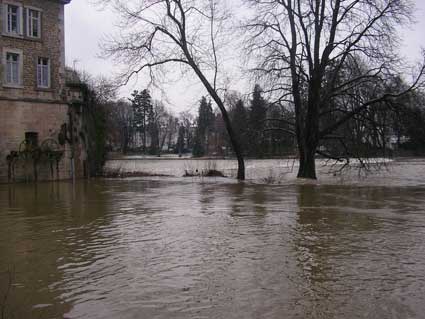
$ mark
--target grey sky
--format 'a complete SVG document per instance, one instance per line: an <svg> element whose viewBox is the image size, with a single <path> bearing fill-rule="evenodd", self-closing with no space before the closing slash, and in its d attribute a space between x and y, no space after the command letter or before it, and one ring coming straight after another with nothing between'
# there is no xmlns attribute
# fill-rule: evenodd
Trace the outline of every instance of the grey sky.
<svg viewBox="0 0 425 319"><path fill-rule="evenodd" d="M104 36L114 32L114 22L115 18L114 14L109 11L99 9L86 0L73 0L70 5L66 5L66 61L68 66L75 66L79 70L83 70L88 72L93 75L100 75L111 76L118 68L111 62L100 57L101 51L99 48L99 44ZM197 102L202 94L205 94L201 86L191 77L190 79L186 78L181 79L178 83L173 83L164 87L166 94L168 107L177 113L186 110L196 111L197 107ZM401 49L402 55L413 61L419 58L420 47L425 47L425 0L416 0L416 17L417 23L409 29L402 30L401 33L404 40L404 44ZM147 79L140 78L137 83L134 81L126 87L121 89L121 96L127 97L132 90L144 88ZM154 90L154 97L158 99L165 99L165 97L159 90Z"/></svg>

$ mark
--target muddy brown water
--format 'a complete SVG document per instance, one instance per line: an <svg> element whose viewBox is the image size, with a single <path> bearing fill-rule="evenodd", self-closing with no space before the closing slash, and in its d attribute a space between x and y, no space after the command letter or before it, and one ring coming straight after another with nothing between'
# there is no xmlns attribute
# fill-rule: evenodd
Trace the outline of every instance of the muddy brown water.
<svg viewBox="0 0 425 319"><path fill-rule="evenodd" d="M261 178L242 183L220 178L154 178L102 179L76 182L42 183L35 185L0 185L0 317L9 318L226 318L425 318L425 163L421 160L393 162L386 171L365 178L340 177L324 173L318 183L308 183L282 178L280 185L269 185ZM267 165L259 161L251 163L267 172Z"/></svg>

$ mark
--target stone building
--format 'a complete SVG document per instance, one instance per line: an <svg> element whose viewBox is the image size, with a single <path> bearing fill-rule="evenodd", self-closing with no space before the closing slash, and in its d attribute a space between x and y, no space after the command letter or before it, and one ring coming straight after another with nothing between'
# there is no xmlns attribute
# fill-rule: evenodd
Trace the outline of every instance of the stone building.
<svg viewBox="0 0 425 319"><path fill-rule="evenodd" d="M37 180L66 179L75 176L75 162L79 160L75 154L75 140L69 138L70 117L69 94L65 82L64 8L72 0L0 0L0 162L0 182L14 180Z"/></svg>

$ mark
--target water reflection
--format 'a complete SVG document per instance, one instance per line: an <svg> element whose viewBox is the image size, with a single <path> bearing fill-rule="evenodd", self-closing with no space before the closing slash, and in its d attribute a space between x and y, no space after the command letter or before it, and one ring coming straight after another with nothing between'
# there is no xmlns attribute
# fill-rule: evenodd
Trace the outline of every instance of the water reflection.
<svg viewBox="0 0 425 319"><path fill-rule="evenodd" d="M424 221L425 188L419 187L364 187L305 185L273 186L231 182L224 180L129 179L125 180L95 180L88 182L0 186L0 296L4 293L8 281L4 273L12 264L15 268L15 284L7 305L17 318L293 318L419 318L425 310L422 300L425 293L424 245L425 233Z"/></svg>
<svg viewBox="0 0 425 319"><path fill-rule="evenodd" d="M14 285L8 300L8 305L11 315L18 318L58 318L71 309L72 298L63 298L67 293L64 289L68 269L76 269L81 265L87 266L86 261L96 259L92 251L87 250L85 246L90 244L95 236L97 242L102 241L102 233L97 230L108 224L108 218L104 218L106 201L102 193L92 189L84 183L80 183L78 188L69 183L48 183L36 185L9 185L2 189L1 195L7 194L7 197L1 196L1 211L0 218L2 229L0 240L0 252L1 258L0 271L3 275L0 284L0 288L7 289L8 272L12 271L14 276Z"/></svg>
<svg viewBox="0 0 425 319"><path fill-rule="evenodd" d="M323 318L338 318L352 316L362 318L378 318L382 316L392 318L421 317L418 311L418 300L412 297L412 293L417 296L418 284L412 278L423 282L425 273L421 267L416 253L422 252L423 229L418 232L415 218L406 217L411 213L416 214L416 205L410 207L409 202L418 201L414 189L382 188L321 187L304 185L299 187L298 196L298 225L294 242L294 248L297 253L297 262L306 284L305 293L312 302L303 308L306 317ZM402 206L395 198L405 200ZM423 202L423 195L419 201Z"/></svg>

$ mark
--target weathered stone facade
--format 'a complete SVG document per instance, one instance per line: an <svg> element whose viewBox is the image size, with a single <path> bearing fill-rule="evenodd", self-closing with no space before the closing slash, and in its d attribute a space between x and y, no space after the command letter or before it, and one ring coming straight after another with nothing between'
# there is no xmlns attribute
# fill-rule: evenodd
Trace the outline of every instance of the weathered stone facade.
<svg viewBox="0 0 425 319"><path fill-rule="evenodd" d="M65 77L64 15L64 6L70 0L0 0L0 56L1 60L0 73L0 182L10 180L10 152L22 152L27 145L26 134L37 134L38 145L55 145L55 151L60 151L62 155L54 175L51 169L52 163L43 162L43 158L37 158L37 172L27 164L31 160L17 158L14 176L18 180L70 178L72 171L71 166L72 146L70 142L59 141L59 134L64 124L68 124L69 118L69 107L66 100ZM40 59L48 62L48 68L41 76ZM19 72L13 68L11 54L15 54L16 65L20 65ZM30 36L29 25L34 25L36 37ZM28 18L36 12L36 22L30 22ZM48 85L39 85L43 76L45 80ZM19 84L15 79L19 73ZM48 83L45 77L48 73ZM12 62L8 65L9 58Z"/></svg>

